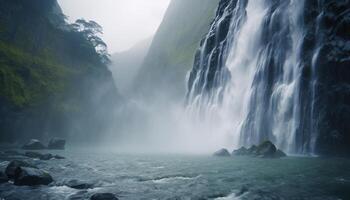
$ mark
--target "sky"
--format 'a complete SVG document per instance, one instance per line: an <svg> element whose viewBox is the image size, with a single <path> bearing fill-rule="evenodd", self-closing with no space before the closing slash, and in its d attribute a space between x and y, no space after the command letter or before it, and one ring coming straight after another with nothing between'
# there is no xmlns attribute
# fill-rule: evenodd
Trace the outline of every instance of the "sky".
<svg viewBox="0 0 350 200"><path fill-rule="evenodd" d="M104 33L102 37L107 44L111 54L127 50L137 43L154 35L162 20L165 12L171 0L58 0L59 4L60 4L65 15L69 16L68 21L73 22L79 18L83 18L87 20L93 20L100 24L104 28Z"/></svg>

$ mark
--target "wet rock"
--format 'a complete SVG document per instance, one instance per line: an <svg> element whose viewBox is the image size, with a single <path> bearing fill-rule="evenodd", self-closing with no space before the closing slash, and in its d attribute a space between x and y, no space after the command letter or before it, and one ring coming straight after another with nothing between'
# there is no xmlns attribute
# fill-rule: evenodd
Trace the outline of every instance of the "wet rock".
<svg viewBox="0 0 350 200"><path fill-rule="evenodd" d="M264 158L279 158L288 156L282 151L281 150L277 150L276 146L271 142L270 141L266 141L257 146L253 145L248 149L247 149L244 147L241 148L233 151L232 155L239 156L250 156Z"/></svg>
<svg viewBox="0 0 350 200"><path fill-rule="evenodd" d="M250 155L254 155L257 154L258 148L256 145L252 145L248 150L248 154Z"/></svg>
<svg viewBox="0 0 350 200"><path fill-rule="evenodd" d="M216 156L221 157L226 157L230 156L230 154L227 149L223 149L225 148L221 149L217 151L212 155Z"/></svg>
<svg viewBox="0 0 350 200"><path fill-rule="evenodd" d="M266 158L269 157L274 157L275 152L276 154L277 149L275 145L271 142L270 141L266 141L262 143L257 147L257 153L256 151L257 156Z"/></svg>
<svg viewBox="0 0 350 200"><path fill-rule="evenodd" d="M12 179L15 178L16 173L16 169L20 167L27 167L36 168L35 166L27 162L19 160L14 160L12 161L8 164L8 165L5 170L5 174L6 174L8 178Z"/></svg>
<svg viewBox="0 0 350 200"><path fill-rule="evenodd" d="M67 142L63 139L58 138L54 138L50 140L48 145L48 149L63 150L65 147L65 143Z"/></svg>
<svg viewBox="0 0 350 200"><path fill-rule="evenodd" d="M0 184L5 183L9 181L9 179L5 173L1 171L0 172Z"/></svg>
<svg viewBox="0 0 350 200"><path fill-rule="evenodd" d="M33 140L30 140L27 144L23 145L22 149L29 150L39 150L46 149L46 148L40 141L36 139L31 139Z"/></svg>
<svg viewBox="0 0 350 200"><path fill-rule="evenodd" d="M73 179L73 180L68 181L65 185L71 188L78 189L89 189L93 188L93 184L77 180Z"/></svg>
<svg viewBox="0 0 350 200"><path fill-rule="evenodd" d="M93 195L90 198L90 200L118 200L118 199L114 194L110 193L97 193Z"/></svg>
<svg viewBox="0 0 350 200"><path fill-rule="evenodd" d="M48 172L34 168L24 167L18 167L16 170L15 175L15 179L14 184L17 185L21 186L24 185L30 186L41 185L47 185L54 181L53 180L51 176Z"/></svg>
<svg viewBox="0 0 350 200"><path fill-rule="evenodd" d="M48 154L43 154L36 152L25 152L25 154L24 155L31 158L37 158L41 160L49 160L53 158L54 156L52 154L46 153Z"/></svg>
<svg viewBox="0 0 350 200"><path fill-rule="evenodd" d="M59 155L55 155L54 158L57 159L65 159L65 157Z"/></svg>
<svg viewBox="0 0 350 200"><path fill-rule="evenodd" d="M246 147L240 147L242 148L233 151L232 154L233 155L238 156L242 156L249 155L249 153L248 149L244 148Z"/></svg>
<svg viewBox="0 0 350 200"><path fill-rule="evenodd" d="M283 151L278 149L275 153L274 156L274 157L279 158L288 156L283 152Z"/></svg>

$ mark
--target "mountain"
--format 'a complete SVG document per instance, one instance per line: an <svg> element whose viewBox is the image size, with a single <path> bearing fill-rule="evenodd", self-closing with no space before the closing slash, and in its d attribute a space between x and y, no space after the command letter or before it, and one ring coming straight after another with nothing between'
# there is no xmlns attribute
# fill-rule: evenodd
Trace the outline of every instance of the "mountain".
<svg viewBox="0 0 350 200"><path fill-rule="evenodd" d="M276 1L260 2L241 0L221 0L215 19L210 30L203 40L196 54L196 58L189 78L187 99L188 105L196 113L201 113L201 118L211 117L211 121L218 123L211 126L221 127L226 124L231 124L230 133L237 142L236 145L247 146L270 140L277 144L278 148L293 154L343 155L348 156L350 152L350 114L350 48L349 44L350 10L350 2L333 0L325 1ZM217 137L226 134L216 130ZM213 116L221 116L220 120L215 120Z"/></svg>
<svg viewBox="0 0 350 200"><path fill-rule="evenodd" d="M138 43L128 50L123 52L114 53L111 58L112 63L109 67L113 74L114 79L119 89L123 96L127 96L131 91L133 82L140 68L152 42L152 38L149 38Z"/></svg>
<svg viewBox="0 0 350 200"><path fill-rule="evenodd" d="M199 44L200 40L208 30L218 4L218 0L172 0L170 4L163 20L155 36L145 59L135 81L134 90L149 97L151 93L161 93L158 91L164 91L174 98L182 98L185 93L186 74L191 68L194 58L194 54Z"/></svg>
<svg viewBox="0 0 350 200"><path fill-rule="evenodd" d="M104 132L107 126L107 122L114 114L112 110L122 100L115 86L112 76L100 54L96 51L95 46L83 33L78 31L65 22L65 17L56 0L30 0L0 0L0 133L0 142L9 141L21 141L31 138L37 138L46 140L50 137L74 137L83 136L80 140L88 140L93 138L92 134ZM96 42L98 38L92 37Z"/></svg>

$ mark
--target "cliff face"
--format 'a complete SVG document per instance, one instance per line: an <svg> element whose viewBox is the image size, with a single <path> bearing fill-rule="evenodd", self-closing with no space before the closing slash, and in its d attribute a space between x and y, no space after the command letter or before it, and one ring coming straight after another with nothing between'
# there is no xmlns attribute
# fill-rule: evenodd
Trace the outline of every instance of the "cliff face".
<svg viewBox="0 0 350 200"><path fill-rule="evenodd" d="M127 51L121 52L116 53L112 55L111 60L112 62L109 68L112 72L115 81L118 86L118 88L123 95L123 96L127 96L131 95L132 91L132 86L137 74L140 69L144 59L149 49L150 45L152 41L152 38L150 38L140 42Z"/></svg>
<svg viewBox="0 0 350 200"><path fill-rule="evenodd" d="M256 144L267 139L271 140L287 152L305 154L313 153L325 155L349 155L350 151L349 123L350 99L350 50L349 46L350 8L350 1L302 1L298 2L288 1L266 1L262 3L245 0L221 0L215 19L208 34L203 39L196 55L194 65L189 78L187 99L189 106L203 110L209 105L221 105L218 109L225 113L231 112L229 116L235 116L227 120L232 121L239 119L240 124L236 135L240 145L247 145Z"/></svg>
<svg viewBox="0 0 350 200"><path fill-rule="evenodd" d="M135 81L135 89L143 94L148 95L158 91L165 91L175 98L183 97L186 90L186 75L192 65L195 51L198 45L200 40L208 30L218 4L218 0L172 0L161 24L154 38L148 53Z"/></svg>
<svg viewBox="0 0 350 200"><path fill-rule="evenodd" d="M30 1L22 0L0 0L0 108L0 141L14 141L32 138L43 138L55 136L65 137L83 135L88 139L90 134L103 132L106 126L105 121L113 115L111 111L114 105L121 99L114 84L112 76L92 45L78 32L74 31L68 27L60 8L56 0L47 0L43 1L37 0Z"/></svg>

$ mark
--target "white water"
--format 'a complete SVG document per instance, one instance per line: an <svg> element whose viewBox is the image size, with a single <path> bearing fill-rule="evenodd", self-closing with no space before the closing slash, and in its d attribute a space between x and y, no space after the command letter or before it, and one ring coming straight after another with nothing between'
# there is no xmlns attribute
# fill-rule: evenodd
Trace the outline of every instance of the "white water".
<svg viewBox="0 0 350 200"><path fill-rule="evenodd" d="M248 145L260 142L265 139L272 140L280 148L289 153L299 153L299 148L296 143L296 136L300 121L300 112L303 112L300 107L299 97L300 93L301 64L301 49L304 37L304 33L302 21L304 0L293 0L284 2L270 14L271 5L264 0L248 1L246 9L246 17L238 6L234 12L228 37L233 38L228 46L227 54L224 67L228 69L231 76L230 81L208 92L203 87L201 93L197 94L193 88L199 84L201 70L206 70L205 77L208 73L208 67L199 70L193 85L189 92L189 104L186 111L191 117L192 122L198 127L202 127L201 131L202 137L210 140L218 146L233 148L237 148L242 145ZM264 73L271 71L268 58L283 62L277 64L281 67L276 69L271 95L265 98L267 83L267 77ZM289 34L289 45L279 50L274 49L272 41L263 41L264 35L263 31L267 29L272 33L277 40L284 40L284 34ZM283 24L278 30L274 30L273 26L277 24ZM206 41L205 41L200 53L205 54ZM205 55L201 55L201 66L203 66ZM314 146L315 133L309 145ZM240 0L237 5L243 5L244 0ZM270 130L271 133L261 133L265 130ZM265 23L267 19L271 19L269 23ZM243 23L236 23L242 19ZM216 80L221 83L225 81ZM204 84L207 84L207 79Z"/></svg>

